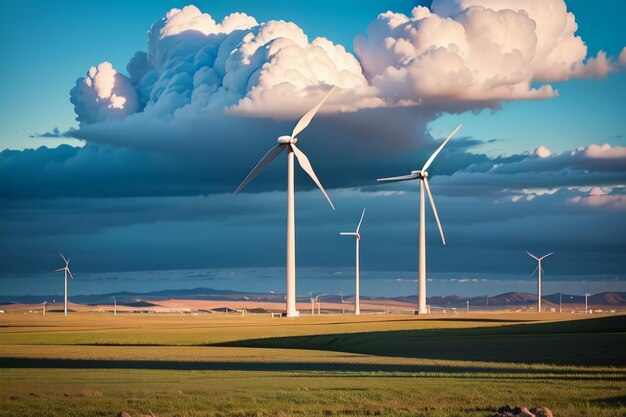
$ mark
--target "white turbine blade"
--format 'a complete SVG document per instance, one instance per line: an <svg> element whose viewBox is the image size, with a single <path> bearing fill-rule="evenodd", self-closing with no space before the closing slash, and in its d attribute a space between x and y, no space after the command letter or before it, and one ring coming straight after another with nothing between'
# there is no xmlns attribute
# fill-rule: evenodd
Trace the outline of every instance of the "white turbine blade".
<svg viewBox="0 0 626 417"><path fill-rule="evenodd" d="M551 256L554 252L547 254L540 258L542 261L544 258L548 258L546 257Z"/></svg>
<svg viewBox="0 0 626 417"><path fill-rule="evenodd" d="M426 171L428 167L429 167L436 157L447 143L448 143L453 136L462 126L461 123L457 128L453 130L453 131L439 147L430 157L423 166L422 171Z"/></svg>
<svg viewBox="0 0 626 417"><path fill-rule="evenodd" d="M527 254L536 260L538 261L541 260L532 254L527 250L526 249Z"/></svg>
<svg viewBox="0 0 626 417"><path fill-rule="evenodd" d="M234 192L234 195L238 193L260 173L264 168L284 150L285 145L277 145L270 149L263 157L260 161L248 175Z"/></svg>
<svg viewBox="0 0 626 417"><path fill-rule="evenodd" d="M333 210L336 210L330 198L319 180L316 175L306 155L296 147L296 145L292 143L291 146L299 163L302 168L313 180L317 185L327 199Z"/></svg>
<svg viewBox="0 0 626 417"><path fill-rule="evenodd" d="M67 268L67 271L72 280L74 280L73 276L69 268Z"/></svg>
<svg viewBox="0 0 626 417"><path fill-rule="evenodd" d="M357 234L358 233L362 223L366 209L364 207L362 214L362 215L356 229Z"/></svg>
<svg viewBox="0 0 626 417"><path fill-rule="evenodd" d="M335 90L336 86L333 86L329 92L325 95L323 99L303 116L298 122L294 128L291 137L292 139L307 127L319 109L327 99L334 90Z"/></svg>
<svg viewBox="0 0 626 417"><path fill-rule="evenodd" d="M55 270L55 272L60 272L65 270L65 268L63 268Z"/></svg>
<svg viewBox="0 0 626 417"><path fill-rule="evenodd" d="M430 202L436 221L438 225L443 245L445 245L445 239L441 224L439 218L434 201L433 197L430 190L429 185L427 178L424 178L424 183Z"/></svg>
<svg viewBox="0 0 626 417"><path fill-rule="evenodd" d="M339 234L343 236L356 236L356 233L354 232L340 232Z"/></svg>
<svg viewBox="0 0 626 417"><path fill-rule="evenodd" d="M66 264L69 262L60 251L58 251L61 257L63 258L64 262L66 262Z"/></svg>
<svg viewBox="0 0 626 417"><path fill-rule="evenodd" d="M377 179L377 182L391 182L402 181L413 180L419 177L415 174L410 174L408 175L400 176Z"/></svg>
<svg viewBox="0 0 626 417"><path fill-rule="evenodd" d="M530 277L534 276L534 275L538 268L538 266L537 266L530 275Z"/></svg>

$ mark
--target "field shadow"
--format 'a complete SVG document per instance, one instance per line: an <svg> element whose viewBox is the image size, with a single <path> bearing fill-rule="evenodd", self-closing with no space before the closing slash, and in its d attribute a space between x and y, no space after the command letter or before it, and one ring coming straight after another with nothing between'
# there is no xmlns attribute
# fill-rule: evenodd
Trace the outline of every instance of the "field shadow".
<svg viewBox="0 0 626 417"><path fill-rule="evenodd" d="M562 365L601 366L626 366L626 354L623 348L626 344L626 315L603 318L544 323L517 324L494 327L451 329L408 330L281 337L242 340L211 345L264 348L312 349L385 356L468 361L525 363L540 363Z"/></svg>
<svg viewBox="0 0 626 417"><path fill-rule="evenodd" d="M616 396L598 399L591 400L591 403L599 405L602 405L610 407L622 407L626 406L626 395L622 395L620 396Z"/></svg>
<svg viewBox="0 0 626 417"><path fill-rule="evenodd" d="M150 370L251 371L292 372L302 371L330 373L359 373L366 377L413 377L417 374L425 374L429 377L448 377L452 375L467 378L500 378L533 377L545 379L565 379L570 380L574 377L581 379L602 379L613 380L624 376L622 372L600 374L595 370L540 369L512 368L482 366L444 365L379 364L323 362L273 362L251 361L247 362L233 361L177 361L155 360L111 360L89 359L59 359L0 357L0 368L5 369L127 369Z"/></svg>

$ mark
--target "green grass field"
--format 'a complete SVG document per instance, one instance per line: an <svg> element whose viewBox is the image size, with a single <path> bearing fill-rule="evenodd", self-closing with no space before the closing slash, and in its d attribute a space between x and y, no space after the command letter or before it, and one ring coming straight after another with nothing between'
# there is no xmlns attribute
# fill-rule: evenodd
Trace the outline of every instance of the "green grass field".
<svg viewBox="0 0 626 417"><path fill-rule="evenodd" d="M626 316L572 320L578 316L551 314L486 313L449 318L433 316L427 319L404 316L325 316L275 320L265 316L200 316L75 314L67 318L52 313L46 316L10 314L0 317L0 416L114 416L123 409L134 416L152 413L158 416L344 416L367 415L400 416L487 416L503 404L546 405L558 416L626 416Z"/></svg>

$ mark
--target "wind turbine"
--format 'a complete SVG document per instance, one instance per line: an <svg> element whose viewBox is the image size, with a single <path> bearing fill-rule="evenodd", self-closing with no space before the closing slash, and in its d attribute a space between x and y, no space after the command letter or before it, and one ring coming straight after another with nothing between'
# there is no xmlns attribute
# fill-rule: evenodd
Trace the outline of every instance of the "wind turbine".
<svg viewBox="0 0 626 417"><path fill-rule="evenodd" d="M364 208L359 222L356 228L356 232L341 232L340 235L345 236L355 236L356 244L356 266L355 275L356 279L355 290L355 315L360 315L360 304L359 269L359 257L360 251L359 247L360 239L360 235L359 231L364 217L365 212L365 208Z"/></svg>
<svg viewBox="0 0 626 417"><path fill-rule="evenodd" d="M116 298L115 296L111 297L113 298L114 304L114 316L118 315L117 314L117 307Z"/></svg>
<svg viewBox="0 0 626 417"><path fill-rule="evenodd" d="M536 270L538 273L538 312L542 311L541 303L542 305L542 295L541 278L543 270L542 266L541 265L541 261L545 258L553 254L553 252L545 255L544 256L539 258L530 253L528 250L526 250L527 254L531 257L538 261L538 264L531 274L531 276L533 275Z"/></svg>
<svg viewBox="0 0 626 417"><path fill-rule="evenodd" d="M428 310L426 304L426 250L425 227L425 212L424 189L426 190L439 229L443 244L445 246L445 240L442 228L433 198L429 187L427 170L437 156L454 135L463 125L459 125L446 139L430 157L419 171L412 171L410 174L402 176L378 179L377 182L389 182L419 180L420 182L419 230L419 252L418 285L419 290L418 301L418 314L428 314Z"/></svg>
<svg viewBox="0 0 626 417"><path fill-rule="evenodd" d="M286 317L298 317L299 313L296 308L296 272L295 239L294 178L294 155L302 169L311 177L328 201L334 211L334 205L316 175L307 157L296 145L298 140L296 136L307 127L317 112L335 88L334 86L324 97L321 101L305 114L298 122L290 135L280 136L277 140L278 144L269 150L233 193L239 193L245 187L282 152L286 150L288 159L287 186L287 245L286 268Z"/></svg>
<svg viewBox="0 0 626 417"><path fill-rule="evenodd" d="M67 316L68 314L68 293L67 289L68 279L67 281L68 275L69 275L72 280L74 279L72 274L69 268L69 257L67 260L59 250L60 257L61 256L65 262L65 267L60 269L58 269L54 272L57 272L64 271L64 315Z"/></svg>

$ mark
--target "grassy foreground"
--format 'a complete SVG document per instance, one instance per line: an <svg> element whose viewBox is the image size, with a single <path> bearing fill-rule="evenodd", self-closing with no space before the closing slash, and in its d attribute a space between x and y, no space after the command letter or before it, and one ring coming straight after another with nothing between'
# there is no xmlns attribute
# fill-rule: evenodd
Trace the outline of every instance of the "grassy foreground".
<svg viewBox="0 0 626 417"><path fill-rule="evenodd" d="M465 316L457 319L374 316L342 316L312 317L295 320L262 317L172 316L108 316L93 314L64 318L56 315L0 317L0 416L114 416L123 409L135 416L154 412L158 417L183 416L336 416L373 415L396 416L487 416L503 404L546 405L558 416L626 416L626 369L623 348L626 344L626 316L570 321L574 316L515 314ZM555 357L566 360L552 360L544 354L561 346Z"/></svg>

